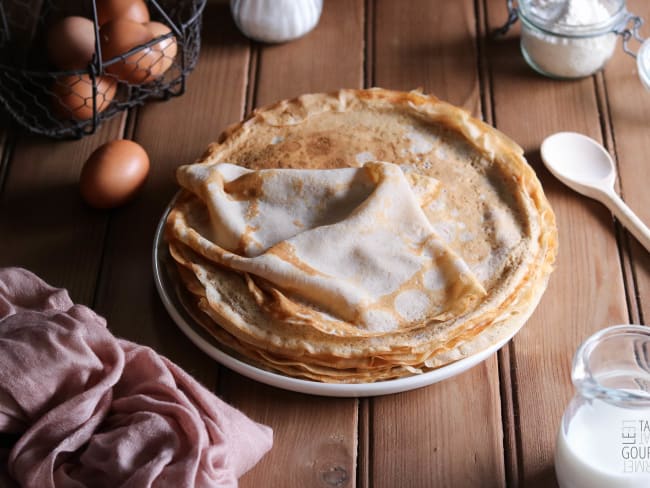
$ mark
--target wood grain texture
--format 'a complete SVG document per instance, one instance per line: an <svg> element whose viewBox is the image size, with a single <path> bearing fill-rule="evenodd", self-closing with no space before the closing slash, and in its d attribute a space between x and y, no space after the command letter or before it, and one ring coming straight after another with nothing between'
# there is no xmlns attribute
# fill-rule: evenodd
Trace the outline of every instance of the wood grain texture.
<svg viewBox="0 0 650 488"><path fill-rule="evenodd" d="M275 432L274 448L241 482L242 488L267 486L272 487L356 487L357 439L357 399L327 399L286 392L252 383L229 371L223 370L220 379L220 393L234 405L246 412L253 418L272 426ZM344 87L361 87L363 83L363 0L329 0L324 3L322 17L316 29L301 39L280 45L259 45L257 81L253 103L262 106L283 98L298 96L303 93L329 91Z"/></svg>
<svg viewBox="0 0 650 488"><path fill-rule="evenodd" d="M201 56L197 68L189 77L187 91L183 96L165 102L149 103L139 110L132 138L145 148L151 160L151 172L143 190L133 202L115 211L111 217L96 304L97 310L108 318L110 330L115 334L152 347L180 365L210 388L215 386L217 364L198 350L175 326L164 309L154 287L151 264L152 245L155 229L164 209L178 188L174 178L174 170L180 164L190 162L199 157L210 142L215 140L224 127L240 118L243 111L248 60L248 44L238 33L230 19L227 5L209 5L205 10Z"/></svg>
<svg viewBox="0 0 650 488"><path fill-rule="evenodd" d="M614 140L620 178L621 196L646 224L650 226L650 194L647 189L647 185L650 180L650 165L647 160L647 156L650 152L650 116L650 95L639 81L635 60L626 54L619 48L607 65L604 73L611 126ZM630 292L634 318L640 322L647 321L650 316L650 254L634 240L633 236L626 233L632 256L632 279ZM628 10L646 19L650 19L650 5L646 2L638 0L627 1ZM640 32L645 37L650 36L650 29L646 25ZM638 46L634 41L631 45L635 50Z"/></svg>
<svg viewBox="0 0 650 488"><path fill-rule="evenodd" d="M372 444L371 486L381 487L468 486L505 487L499 386L496 355L479 366L459 376L420 390L392 396L375 398L371 402ZM476 116L480 116L480 93L476 35L476 14L473 1L447 2L443 10L438 3L424 0L405 3L381 0L375 3L374 46L374 83L385 88L409 89L417 87L471 111ZM402 446L397 451L393 446Z"/></svg>
<svg viewBox="0 0 650 488"><path fill-rule="evenodd" d="M56 141L29 135L20 136L8 162L0 205L0 266L22 266L36 273L51 284L68 289L74 301L88 305L92 304L106 229L106 213L89 208L83 203L78 190L78 179L83 164L91 152L102 143L120 136L121 115L102 126L95 135L72 141Z"/></svg>
<svg viewBox="0 0 650 488"><path fill-rule="evenodd" d="M274 430L274 447L255 469L246 474L240 481L240 487L305 487L324 488L356 486L357 429L356 400L317 397L290 393L249 380L233 373L224 372L220 378L219 393L224 400L236 406L256 421L272 426Z"/></svg>
<svg viewBox="0 0 650 488"><path fill-rule="evenodd" d="M505 476L503 471L499 394L495 359L491 358L465 373L432 386L392 396L375 398L371 403L372 443L371 486L391 488L396 486L423 487L439 486L444 487L460 486L493 488L505 486Z"/></svg>
<svg viewBox="0 0 650 488"><path fill-rule="evenodd" d="M343 88L357 88L363 85L363 42L364 2L360 0L327 0L323 6L323 10L319 23L313 31L304 37L288 43L276 45L264 45L260 51L257 88L255 92L254 105L260 107L282 99L295 97L304 93L333 91Z"/></svg>
<svg viewBox="0 0 650 488"><path fill-rule="evenodd" d="M519 51L518 28L505 37L491 42L486 53L492 79L495 125L524 147L528 159L538 174L557 217L560 240L559 257L547 291L534 315L516 337L510 351L516 386L513 395L518 408L516 420L519 443L517 486L534 487L556 487L553 469L554 440L561 415L574 391L570 382L570 364L576 348L590 334L605 326L625 321L627 314L622 274L611 215L599 204L576 194L556 181L542 166L538 149L545 136L560 130L578 131L601 140L600 116L592 78L568 82L553 81L536 74L526 64ZM495 28L503 24L506 17L504 3L498 0L486 0L490 28Z"/></svg>
<svg viewBox="0 0 650 488"><path fill-rule="evenodd" d="M479 114L480 104L477 62L476 29L476 14L473 0L462 0L443 3L419 0L412 0L408 2L397 2L389 0L376 0L374 12L374 45L371 50L374 54L373 80L376 85L391 89L410 90L420 88L444 100L462 107L475 114Z"/></svg>

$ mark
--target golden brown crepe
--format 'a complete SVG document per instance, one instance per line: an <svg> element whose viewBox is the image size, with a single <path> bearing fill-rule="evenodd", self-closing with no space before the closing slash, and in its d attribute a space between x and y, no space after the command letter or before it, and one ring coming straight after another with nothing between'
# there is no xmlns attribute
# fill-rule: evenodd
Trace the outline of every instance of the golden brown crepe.
<svg viewBox="0 0 650 488"><path fill-rule="evenodd" d="M188 293L183 298L199 323L225 347L261 367L293 376L331 382L362 382L383 380L426 371L477 352L512 335L531 314L545 288L558 249L554 217L535 174L522 157L522 150L504 135L455 107L423 94L371 89L307 95L256 111L249 118L225 132L197 163L180 167L176 175L183 189L167 219L166 237Z"/></svg>

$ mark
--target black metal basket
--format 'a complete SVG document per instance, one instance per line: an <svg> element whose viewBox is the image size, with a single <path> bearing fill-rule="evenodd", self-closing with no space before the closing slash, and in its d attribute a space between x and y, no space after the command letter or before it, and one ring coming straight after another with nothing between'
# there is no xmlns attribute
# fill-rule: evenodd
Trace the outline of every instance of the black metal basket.
<svg viewBox="0 0 650 488"><path fill-rule="evenodd" d="M49 0L0 0L0 102L16 121L31 132L57 138L81 137L93 133L103 121L126 109L142 104L149 98L165 99L182 94L185 90L186 78L196 64L199 55L201 16L206 0L145 0L152 20L165 24L172 31L110 59L102 60L97 11L95 0L80 2ZM47 29L56 21L70 15L86 17L94 23L95 39L95 52L91 62L83 69L64 71L57 70L44 54L46 50ZM144 73L138 83L130 82L110 71L118 62ZM164 66L163 72L156 75L154 67ZM175 41L176 49L169 47Z"/></svg>

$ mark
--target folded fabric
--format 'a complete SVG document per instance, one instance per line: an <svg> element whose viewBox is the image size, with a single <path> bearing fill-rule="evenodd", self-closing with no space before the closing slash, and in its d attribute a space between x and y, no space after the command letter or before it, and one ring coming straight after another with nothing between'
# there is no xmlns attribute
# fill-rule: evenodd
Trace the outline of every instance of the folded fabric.
<svg viewBox="0 0 650 488"><path fill-rule="evenodd" d="M216 397L176 365L149 348L116 338L107 330L105 320L86 307L73 304L65 290L52 288L30 272L17 268L0 269L0 432L19 437L6 458L8 473L24 487L51 487L236 487L238 478L249 469L272 447L272 430L254 422Z"/></svg>
<svg viewBox="0 0 650 488"><path fill-rule="evenodd" d="M381 162L368 162L363 167L317 170L281 169L252 170L226 163L196 164L180 167L177 174L181 185L199 198L207 208L210 219L209 227L198 218L195 227L185 225L178 213L170 213L171 231L176 239L220 266L261 278L296 300L309 303L362 329L373 331L393 331L415 327L429 321L440 321L462 314L485 295L485 290L462 259L437 235L422 209L437 198L441 186L435 178L404 173L398 165Z"/></svg>

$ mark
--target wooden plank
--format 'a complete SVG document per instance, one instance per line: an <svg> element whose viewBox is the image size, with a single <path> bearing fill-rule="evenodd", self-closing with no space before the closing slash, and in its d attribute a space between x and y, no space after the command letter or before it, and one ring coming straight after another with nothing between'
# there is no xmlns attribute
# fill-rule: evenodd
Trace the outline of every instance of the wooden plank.
<svg viewBox="0 0 650 488"><path fill-rule="evenodd" d="M152 347L179 364L209 387L215 385L217 369L216 363L200 352L175 326L163 308L154 287L151 265L152 245L155 229L165 207L178 188L174 178L174 170L178 165L192 161L201 155L210 141L214 141L224 127L240 118L243 111L248 60L248 44L242 41L230 19L227 4L209 5L205 10L201 55L196 69L188 78L187 92L183 96L164 102L151 102L139 110L133 136L148 152L151 162L151 172L142 192L133 202L114 212L110 223L96 304L97 309L108 318L110 328L115 334Z"/></svg>
<svg viewBox="0 0 650 488"><path fill-rule="evenodd" d="M400 2L377 0L375 4L375 22L373 27L375 44L372 48L375 60L374 70L374 83L385 88L407 90L422 88L427 92L476 114L480 114L480 94L478 81L476 35L476 16L473 1L464 0L445 3L444 8L438 2L422 1Z"/></svg>
<svg viewBox="0 0 650 488"><path fill-rule="evenodd" d="M273 427L275 432L274 448L257 467L241 480L241 487L277 486L298 488L316 486L356 487L357 439L357 399L323 399L282 391L252 383L231 372L223 370L220 379L220 391L225 398L257 420L264 422ZM316 29L304 38L280 45L259 45L257 83L253 101L258 107L283 98L296 96L304 93L334 90L343 87L361 87L363 82L363 0L329 0L324 3L322 16Z"/></svg>
<svg viewBox="0 0 650 488"><path fill-rule="evenodd" d="M260 107L281 99L290 98L306 93L335 91L341 88L357 88L363 85L363 36L364 2L360 0L329 0L324 3L321 18L315 30L304 37L288 43L276 45L264 45L259 60L257 91L253 101L255 106Z"/></svg>
<svg viewBox="0 0 650 488"><path fill-rule="evenodd" d="M607 98L620 179L621 195L644 222L650 223L650 195L647 190L647 183L650 179L650 168L646 155L650 153L650 139L648 135L650 104L650 95L645 90L638 79L635 60L619 50L607 65L604 76L607 90ZM630 282L631 301L633 320L641 322L647 321L650 316L650 254L628 233L628 237L632 259L632 274ZM630 0L627 5L630 11L646 19L650 19L650 4L641 0ZM646 37L650 36L650 31L647 26L640 32ZM636 50L638 44L632 42L631 46Z"/></svg>
<svg viewBox="0 0 650 488"><path fill-rule="evenodd" d="M499 388L496 355L462 375L414 392L372 399L371 409L373 462L371 468L371 485L379 487L408 486L475 486L498 487L505 486ZM375 6L374 82L379 86L401 89L422 88L427 92L461 106L479 117L481 104L476 38L476 14L473 0L446 3L444 9L434 2L424 0L401 3L388 0L379 0Z"/></svg>
<svg viewBox="0 0 650 488"><path fill-rule="evenodd" d="M257 467L240 479L240 487L280 486L289 488L312 487L354 487L356 482L356 464L357 444L356 440L357 422L356 409L358 400L352 399L322 398L291 393L257 383L225 370L220 378L219 392L223 399L236 406L257 421L272 426L274 430L274 446Z"/></svg>
<svg viewBox="0 0 650 488"><path fill-rule="evenodd" d="M598 204L575 194L555 180L543 167L539 157L538 148L544 137L555 131L570 130L581 132L601 140L600 116L592 78L570 82L553 81L535 74L525 63L519 51L517 27L507 37L489 43L487 57L492 79L492 91L496 126L524 147L527 158L537 172L556 214L560 236L560 253L549 287L533 317L516 337L510 350L512 366L518 448L518 479L514 486L549 487L556 485L553 469L554 440L562 413L574 391L570 382L570 364L576 348L588 335L605 326L626 320L627 314L624 287L614 231L610 214ZM503 24L506 17L504 3L498 0L486 0L489 27L493 29Z"/></svg>
<svg viewBox="0 0 650 488"><path fill-rule="evenodd" d="M373 399L371 403L372 443L371 486L378 487L408 486L413 487L447 486L505 487L500 432L500 408L495 358L491 359L461 375L432 386L401 394Z"/></svg>
<svg viewBox="0 0 650 488"><path fill-rule="evenodd" d="M120 136L122 128L122 116L118 116L102 126L95 135L72 141L57 141L24 134L20 136L12 153L6 175L0 205L0 266L22 266L36 273L51 284L68 288L74 301L90 305L93 299L106 227L106 213L91 209L84 204L78 192L78 180L82 165L93 150L102 143Z"/></svg>

